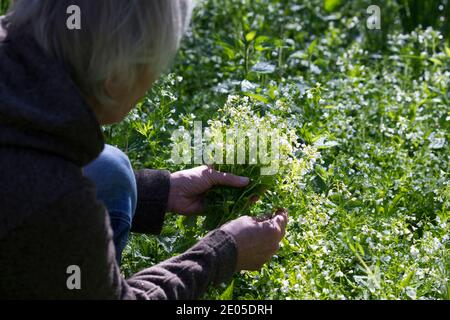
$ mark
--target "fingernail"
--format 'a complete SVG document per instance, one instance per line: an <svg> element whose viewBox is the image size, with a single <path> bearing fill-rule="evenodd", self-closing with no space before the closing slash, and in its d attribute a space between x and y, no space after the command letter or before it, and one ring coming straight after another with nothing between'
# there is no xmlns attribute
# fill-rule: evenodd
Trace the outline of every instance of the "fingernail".
<svg viewBox="0 0 450 320"><path fill-rule="evenodd" d="M240 182L243 184L248 184L250 181L251 180L247 177L240 177Z"/></svg>

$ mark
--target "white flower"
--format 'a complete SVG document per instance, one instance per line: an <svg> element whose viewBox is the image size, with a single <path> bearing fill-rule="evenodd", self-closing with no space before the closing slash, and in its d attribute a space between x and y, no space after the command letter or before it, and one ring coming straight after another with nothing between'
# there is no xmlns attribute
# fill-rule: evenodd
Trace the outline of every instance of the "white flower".
<svg viewBox="0 0 450 320"><path fill-rule="evenodd" d="M412 299L415 300L417 299L417 296L416 289L415 289L411 287L407 287L405 290L406 295Z"/></svg>
<svg viewBox="0 0 450 320"><path fill-rule="evenodd" d="M411 245L410 251L411 255L415 258L417 258L417 257L419 254L419 250L413 245L412 247Z"/></svg>

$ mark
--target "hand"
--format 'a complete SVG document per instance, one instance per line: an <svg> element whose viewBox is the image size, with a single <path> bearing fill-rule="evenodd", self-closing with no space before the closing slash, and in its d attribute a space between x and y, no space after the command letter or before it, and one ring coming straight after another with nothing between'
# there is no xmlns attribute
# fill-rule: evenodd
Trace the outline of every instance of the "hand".
<svg viewBox="0 0 450 320"><path fill-rule="evenodd" d="M214 170L206 166L199 167L188 170L176 172L171 174L170 183L171 184L170 188L167 211L189 216L189 215L198 214L203 211L203 200L205 192L217 185L229 186L238 188L247 186L250 181L248 177L241 177L226 173L222 173Z"/></svg>
<svg viewBox="0 0 450 320"><path fill-rule="evenodd" d="M279 244L285 234L288 218L286 209L280 209L273 218L261 221L251 217L245 216L232 221L219 228L233 236L236 242L237 246L238 255L236 271L246 270L255 271L259 270L279 249Z"/></svg>

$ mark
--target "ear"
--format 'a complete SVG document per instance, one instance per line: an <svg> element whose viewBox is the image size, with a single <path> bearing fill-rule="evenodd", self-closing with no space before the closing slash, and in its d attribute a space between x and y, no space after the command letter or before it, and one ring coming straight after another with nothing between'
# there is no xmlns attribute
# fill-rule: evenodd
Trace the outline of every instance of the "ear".
<svg viewBox="0 0 450 320"><path fill-rule="evenodd" d="M117 77L113 76L105 80L104 87L106 94L114 101L120 101L122 96L122 91L123 89Z"/></svg>

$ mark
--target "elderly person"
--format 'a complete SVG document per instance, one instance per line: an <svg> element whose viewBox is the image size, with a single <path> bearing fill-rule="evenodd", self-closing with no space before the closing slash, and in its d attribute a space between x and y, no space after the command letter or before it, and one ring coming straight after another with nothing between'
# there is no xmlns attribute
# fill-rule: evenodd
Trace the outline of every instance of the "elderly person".
<svg viewBox="0 0 450 320"><path fill-rule="evenodd" d="M160 232L166 211L186 215L202 212L202 195L216 184L243 188L249 180L203 167L175 173L153 170L133 171L127 156L118 149L105 145L100 126L121 121L149 88L173 57L190 18L191 4L189 0L116 0L102 1L80 0L17 0L8 14L0 21L0 298L161 299L194 299L200 297L210 284L225 282L238 270L258 270L277 250L287 223L286 213L279 213L274 218L263 222L247 217L239 218L210 233L185 253L142 271L125 280L120 273L120 259L130 231L156 234ZM67 27L67 7L77 5L81 10L81 29L71 30ZM79 284L72 285L73 275L79 275Z"/></svg>

